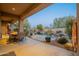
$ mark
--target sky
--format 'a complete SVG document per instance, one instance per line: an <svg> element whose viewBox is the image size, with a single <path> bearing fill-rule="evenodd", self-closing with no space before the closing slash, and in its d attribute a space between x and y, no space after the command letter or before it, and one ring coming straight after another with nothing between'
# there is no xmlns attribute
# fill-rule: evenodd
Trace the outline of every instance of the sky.
<svg viewBox="0 0 79 59"><path fill-rule="evenodd" d="M31 16L27 18L29 23L30 23L31 27L35 27L36 25L41 24L44 26L50 26L50 24L53 24L53 20L56 18L67 16L75 16L76 18L76 5L77 4L73 3L68 4L70 3L55 3L57 4L53 4L42 10Z"/></svg>

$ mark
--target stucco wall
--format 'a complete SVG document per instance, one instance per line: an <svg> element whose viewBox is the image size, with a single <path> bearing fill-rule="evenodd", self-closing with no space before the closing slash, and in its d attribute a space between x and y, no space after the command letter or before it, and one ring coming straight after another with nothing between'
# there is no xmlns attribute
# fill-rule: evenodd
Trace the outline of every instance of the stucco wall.
<svg viewBox="0 0 79 59"><path fill-rule="evenodd" d="M6 22L2 22L1 27L2 25L2 34L6 34L7 32L7 23Z"/></svg>

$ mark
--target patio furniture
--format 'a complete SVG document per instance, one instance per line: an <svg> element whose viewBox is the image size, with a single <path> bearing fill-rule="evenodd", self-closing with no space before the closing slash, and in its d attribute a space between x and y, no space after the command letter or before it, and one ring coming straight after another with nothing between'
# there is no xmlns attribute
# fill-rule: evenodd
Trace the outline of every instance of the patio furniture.
<svg viewBox="0 0 79 59"><path fill-rule="evenodd" d="M12 32L10 35L9 41L10 43L15 42L19 41L18 40L17 36L18 36L17 32Z"/></svg>
<svg viewBox="0 0 79 59"><path fill-rule="evenodd" d="M2 38L0 38L0 44L2 45L6 45L8 43L9 35L7 34L2 34Z"/></svg>

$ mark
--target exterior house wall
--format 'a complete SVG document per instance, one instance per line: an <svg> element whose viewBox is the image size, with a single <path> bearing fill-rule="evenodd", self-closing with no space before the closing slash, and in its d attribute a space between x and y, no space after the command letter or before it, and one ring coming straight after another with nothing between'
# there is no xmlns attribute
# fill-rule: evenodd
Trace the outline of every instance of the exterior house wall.
<svg viewBox="0 0 79 59"><path fill-rule="evenodd" d="M2 34L7 34L7 23L5 22L4 21L1 25L2 30Z"/></svg>

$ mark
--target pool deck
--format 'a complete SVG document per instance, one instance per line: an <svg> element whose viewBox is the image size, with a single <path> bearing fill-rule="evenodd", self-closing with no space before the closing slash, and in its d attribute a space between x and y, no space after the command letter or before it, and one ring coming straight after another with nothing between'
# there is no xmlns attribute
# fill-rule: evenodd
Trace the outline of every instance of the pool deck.
<svg viewBox="0 0 79 59"><path fill-rule="evenodd" d="M27 37L23 42L19 42L15 44L3 45L4 46L0 45L0 55L8 53L12 51L15 51L13 52L17 55L15 56L72 56L73 54L73 52L66 50L62 48L61 48L51 45L38 41L31 39Z"/></svg>

